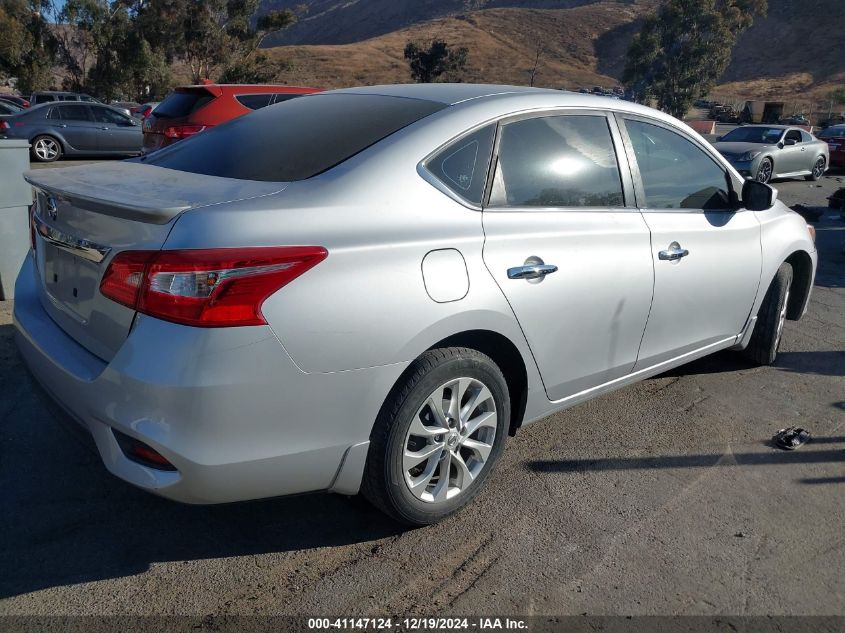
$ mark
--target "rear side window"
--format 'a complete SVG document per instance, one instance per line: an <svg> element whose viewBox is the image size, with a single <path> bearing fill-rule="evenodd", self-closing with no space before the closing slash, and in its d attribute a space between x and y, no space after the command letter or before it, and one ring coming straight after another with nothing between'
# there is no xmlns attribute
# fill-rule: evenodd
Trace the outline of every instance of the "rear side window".
<svg viewBox="0 0 845 633"><path fill-rule="evenodd" d="M489 125L455 141L426 162L426 169L457 195L471 203L478 205L482 203L495 133L495 125Z"/></svg>
<svg viewBox="0 0 845 633"><path fill-rule="evenodd" d="M246 94L244 95L237 95L236 100L242 105L252 110L256 110L268 106L272 102L273 94Z"/></svg>
<svg viewBox="0 0 845 633"><path fill-rule="evenodd" d="M204 90L191 90L193 91L174 92L165 98L155 109L155 116L161 118L175 118L188 116L211 102L216 97Z"/></svg>
<svg viewBox="0 0 845 633"><path fill-rule="evenodd" d="M93 121L88 105L60 105L52 108L49 114L49 118L54 119L58 119L66 121Z"/></svg>
<svg viewBox="0 0 845 633"><path fill-rule="evenodd" d="M633 147L646 197L646 206L651 209L726 209L730 207L730 199L727 189L727 176L725 170L692 142L665 128L635 120L626 120L625 124Z"/></svg>
<svg viewBox="0 0 845 633"><path fill-rule="evenodd" d="M807 132L802 130L801 132L802 142L811 142L815 140L813 136Z"/></svg>
<svg viewBox="0 0 845 633"><path fill-rule="evenodd" d="M503 127L499 146L497 166L489 203L493 207L620 207L624 205L622 185L614 147L606 116L587 116L565 115L533 118L507 124Z"/></svg>
<svg viewBox="0 0 845 633"><path fill-rule="evenodd" d="M264 108L246 117L240 117L145 157L145 163L192 173L246 180L269 181L297 181L312 177L342 162L393 133L443 108L444 104L424 100L374 95L344 94L319 94L290 100L271 108Z"/></svg>

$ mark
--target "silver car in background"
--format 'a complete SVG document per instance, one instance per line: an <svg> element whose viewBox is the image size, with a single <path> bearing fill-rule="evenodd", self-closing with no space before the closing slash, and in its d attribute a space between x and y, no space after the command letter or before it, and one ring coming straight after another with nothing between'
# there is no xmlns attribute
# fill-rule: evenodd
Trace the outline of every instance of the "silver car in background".
<svg viewBox="0 0 845 633"><path fill-rule="evenodd" d="M742 176L752 178L763 183L767 183L776 178L790 178L803 176L806 180L815 181L822 177L829 166L829 149L827 144L803 129L781 125L750 125L739 127L718 139L714 146L732 165Z"/></svg>
<svg viewBox="0 0 845 633"><path fill-rule="evenodd" d="M108 470L138 487L184 503L217 503L315 491L363 495L397 520L416 525L432 523L463 507L479 491L511 435L526 423L708 354L733 347L761 365L775 360L785 319L798 319L805 312L816 269L816 247L805 222L781 203L770 186L742 179L699 135L666 114L624 101L546 90L497 86L433 84L371 87L316 94L259 110L142 159L26 173L38 196L31 213L33 246L17 280L14 313L20 350L36 379L93 437Z"/></svg>

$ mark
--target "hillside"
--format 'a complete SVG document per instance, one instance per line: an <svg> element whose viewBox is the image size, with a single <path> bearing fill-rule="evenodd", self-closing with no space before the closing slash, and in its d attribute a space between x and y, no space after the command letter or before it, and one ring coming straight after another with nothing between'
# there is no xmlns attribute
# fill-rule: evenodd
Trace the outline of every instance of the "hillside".
<svg viewBox="0 0 845 633"><path fill-rule="evenodd" d="M266 50L270 55L289 64L291 68L282 75L286 82L334 87L362 84L410 82L403 50L409 40L426 40L437 36L455 45L468 46L469 64L463 81L527 84L539 42L543 45L536 85L575 89L583 85L617 85L632 27L647 8L642 4L602 2L570 9L556 10L524 9L487 9L429 21L354 44L332 45L285 46Z"/></svg>
<svg viewBox="0 0 845 633"><path fill-rule="evenodd" d="M386 34L434 19L482 9L505 8L563 9L597 3L601 0L305 0L264 0L261 10L290 9L301 15L299 22L291 28L268 39L268 45L309 44L340 44L356 42ZM628 4L635 4L643 0L622 0ZM648 5L653 0L645 0Z"/></svg>
<svg viewBox="0 0 845 633"><path fill-rule="evenodd" d="M362 84L410 81L402 52L408 40L426 40L436 36L469 48L469 67L464 81L526 84L539 42L544 48L537 85L570 88L618 84L628 44L638 29L641 18L656 7L659 0L598 1L594 0L309 0L307 13L297 26L284 33L284 41L309 42L267 49L272 56L291 65L279 78L286 82L334 87ZM839 35L845 27L845 0L769 0L769 17L756 19L754 26L741 37L723 81L714 94L728 98L786 98L820 101L833 87L845 85L845 40ZM303 4L301 0L266 0L264 8L287 8Z"/></svg>

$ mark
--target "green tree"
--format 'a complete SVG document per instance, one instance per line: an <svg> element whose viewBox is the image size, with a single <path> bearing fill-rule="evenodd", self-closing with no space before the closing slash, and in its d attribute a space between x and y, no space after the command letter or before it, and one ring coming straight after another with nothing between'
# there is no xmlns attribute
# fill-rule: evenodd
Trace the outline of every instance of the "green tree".
<svg viewBox="0 0 845 633"><path fill-rule="evenodd" d="M54 56L54 42L43 14L47 4L41 0L0 0L0 74L17 79L17 87L24 93L48 87L52 79L51 72Z"/></svg>
<svg viewBox="0 0 845 633"><path fill-rule="evenodd" d="M727 68L737 36L750 26L755 16L766 13L767 0L666 0L655 14L646 18L639 33L634 37L629 48L623 80L639 101L656 100L659 108L679 118L683 116L695 100L708 92Z"/></svg>
<svg viewBox="0 0 845 633"><path fill-rule="evenodd" d="M468 50L465 46L453 49L443 40L435 39L426 45L414 42L408 42L404 50L404 57L409 62L411 76L417 83L430 83L445 75L447 79L459 80L467 64Z"/></svg>

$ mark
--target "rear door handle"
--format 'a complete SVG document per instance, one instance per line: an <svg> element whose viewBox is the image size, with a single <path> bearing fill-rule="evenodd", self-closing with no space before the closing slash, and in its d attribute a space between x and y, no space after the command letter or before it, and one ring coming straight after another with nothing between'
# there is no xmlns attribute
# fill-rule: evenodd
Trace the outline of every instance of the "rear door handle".
<svg viewBox="0 0 845 633"><path fill-rule="evenodd" d="M668 249L659 251L658 256L660 260L669 261L675 261L689 255L689 251L681 247L678 242L673 242L669 245Z"/></svg>
<svg viewBox="0 0 845 633"><path fill-rule="evenodd" d="M99 128L102 130L109 130L110 128L106 126L104 126Z"/></svg>
<svg viewBox="0 0 845 633"><path fill-rule="evenodd" d="M541 278L558 270L557 265L545 264L534 264L508 268L507 273L508 279L536 279Z"/></svg>

